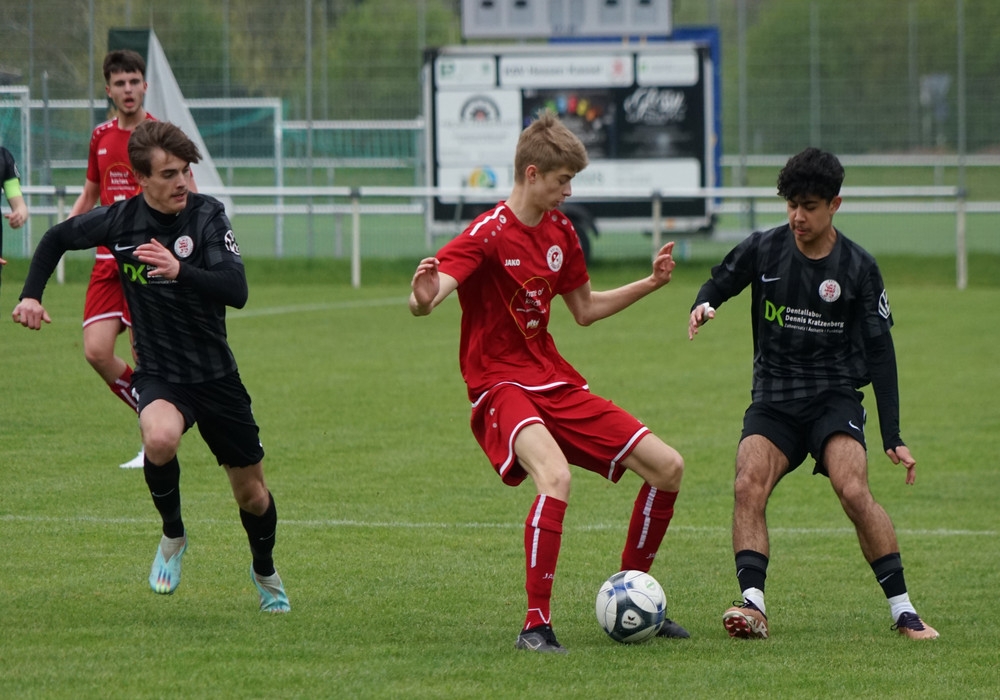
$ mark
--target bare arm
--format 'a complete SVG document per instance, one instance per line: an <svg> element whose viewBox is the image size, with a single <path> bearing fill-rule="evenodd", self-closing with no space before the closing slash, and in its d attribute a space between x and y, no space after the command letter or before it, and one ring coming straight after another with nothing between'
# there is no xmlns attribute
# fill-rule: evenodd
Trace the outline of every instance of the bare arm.
<svg viewBox="0 0 1000 700"><path fill-rule="evenodd" d="M82 193L78 197L69 213L69 217L73 217L91 210L99 202L100 188L99 183L88 180L86 179Z"/></svg>
<svg viewBox="0 0 1000 700"><path fill-rule="evenodd" d="M456 279L445 273L439 271L439 260L433 256L422 260L418 265L411 282L411 294L409 300L409 306L411 313L415 316L423 316L427 315L445 298L459 286Z"/></svg>
<svg viewBox="0 0 1000 700"><path fill-rule="evenodd" d="M27 220L28 216L28 211L23 196L8 196L8 202L11 208L11 212L3 216L9 220L11 228L16 229L21 227Z"/></svg>
<svg viewBox="0 0 1000 700"><path fill-rule="evenodd" d="M651 274L647 277L611 290L603 291L593 291L589 282L563 296L564 301L578 324L586 326L615 314L668 283L676 264L672 256L674 242L669 242L661 248L653 262Z"/></svg>

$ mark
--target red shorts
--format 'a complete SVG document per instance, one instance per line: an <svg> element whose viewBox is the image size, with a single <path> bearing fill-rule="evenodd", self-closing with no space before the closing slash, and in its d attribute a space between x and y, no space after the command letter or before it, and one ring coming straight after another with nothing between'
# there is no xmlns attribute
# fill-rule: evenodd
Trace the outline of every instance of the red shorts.
<svg viewBox="0 0 1000 700"><path fill-rule="evenodd" d="M102 253L99 249L86 294L83 327L95 322L111 319L117 319L125 326L131 327L131 321L116 263L109 253Z"/></svg>
<svg viewBox="0 0 1000 700"><path fill-rule="evenodd" d="M616 483L626 470L621 463L649 431L640 421L610 401L579 387L566 385L539 392L527 390L515 384L502 384L493 388L482 397L472 409L471 426L476 439L505 484L516 486L527 478L527 474L518 461L513 449L515 438L524 426L534 423L542 423L554 438L570 463L596 473Z"/></svg>

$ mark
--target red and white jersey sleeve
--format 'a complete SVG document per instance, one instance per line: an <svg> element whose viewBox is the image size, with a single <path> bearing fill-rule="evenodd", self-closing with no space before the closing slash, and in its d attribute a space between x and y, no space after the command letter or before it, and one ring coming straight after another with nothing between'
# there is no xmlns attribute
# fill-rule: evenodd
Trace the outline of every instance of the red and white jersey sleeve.
<svg viewBox="0 0 1000 700"><path fill-rule="evenodd" d="M552 303L556 296L575 290L589 280L584 258L575 232L566 217L556 210L546 212L538 226L529 227L521 223L503 202L476 219L464 232L444 246L439 253L440 271L458 280L458 295L462 310L460 350L460 366L472 401L499 383L516 383L534 391L565 384L586 386L585 380L559 353L548 329Z"/></svg>

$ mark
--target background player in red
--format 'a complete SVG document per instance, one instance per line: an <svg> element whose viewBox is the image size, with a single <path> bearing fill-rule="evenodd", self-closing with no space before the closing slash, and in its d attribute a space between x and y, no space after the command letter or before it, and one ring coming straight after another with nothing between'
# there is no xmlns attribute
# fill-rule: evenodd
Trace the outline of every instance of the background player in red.
<svg viewBox="0 0 1000 700"><path fill-rule="evenodd" d="M566 217L556 209L571 195L571 179L588 164L586 151L579 139L550 113L545 113L521 133L515 156L515 183L509 198L480 216L459 236L417 266L411 285L410 310L416 316L427 315L456 288L462 309L460 364L472 405L471 425L474 435L504 483L514 487L530 476L538 492L526 518L524 534L528 611L515 647L541 652L565 653L551 627L550 601L570 487L570 463L617 482L628 468L644 480L636 499L621 560L621 569L649 570L668 527L683 474L682 456L622 408L590 392L586 380L560 355L548 330L551 302L560 294L578 324L587 325L612 315L668 283L675 265L670 242L657 253L648 277L609 291L593 291L576 233ZM684 629L668 619L660 636L688 637Z"/></svg>
<svg viewBox="0 0 1000 700"><path fill-rule="evenodd" d="M87 174L83 190L71 209L70 217L87 212L99 203L105 206L127 199L140 191L129 161L127 148L130 135L136 126L151 117L144 109L144 98L147 88L144 59L137 53L129 50L110 51L104 59L103 70L106 82L106 93L113 103L118 115L93 129L89 150ZM99 246L86 295L83 326L84 353L88 362L107 384L113 393L133 410L138 408L130 390L132 367L115 353L116 339L131 323L114 257L107 248ZM120 465L124 468L143 468L143 455L141 451L135 458Z"/></svg>

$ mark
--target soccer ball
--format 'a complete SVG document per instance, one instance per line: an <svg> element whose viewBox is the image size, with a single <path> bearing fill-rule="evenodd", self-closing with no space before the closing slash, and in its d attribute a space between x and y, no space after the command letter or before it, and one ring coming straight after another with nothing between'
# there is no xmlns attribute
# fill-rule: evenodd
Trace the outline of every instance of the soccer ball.
<svg viewBox="0 0 1000 700"><path fill-rule="evenodd" d="M656 635L666 618L666 600L664 591L656 579L647 573L636 570L626 570L614 574L603 583L596 597L596 614L599 624L612 639L622 643L635 643L644 641Z"/></svg>

